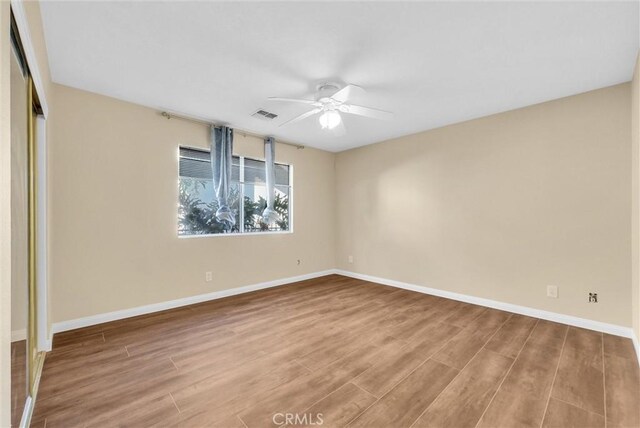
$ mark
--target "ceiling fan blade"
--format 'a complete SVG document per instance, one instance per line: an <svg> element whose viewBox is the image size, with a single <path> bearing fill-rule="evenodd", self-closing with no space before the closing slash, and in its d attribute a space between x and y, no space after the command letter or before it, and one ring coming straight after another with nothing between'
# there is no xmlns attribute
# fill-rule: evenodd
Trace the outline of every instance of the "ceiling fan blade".
<svg viewBox="0 0 640 428"><path fill-rule="evenodd" d="M346 133L346 128L344 124L344 120L341 120L339 124L334 128L331 131L331 133L335 136L344 136Z"/></svg>
<svg viewBox="0 0 640 428"><path fill-rule="evenodd" d="M383 120L390 120L395 116L392 112L361 106L348 104L350 105L343 105L339 106L339 111L346 113L372 118Z"/></svg>
<svg viewBox="0 0 640 428"><path fill-rule="evenodd" d="M267 99L273 101L290 102L299 103L311 105L319 105L321 104L316 101L312 100L300 99L290 98L274 97L270 97Z"/></svg>
<svg viewBox="0 0 640 428"><path fill-rule="evenodd" d="M364 89L358 86L349 84L331 96L332 99L341 103L347 102L350 99L357 93L365 93Z"/></svg>
<svg viewBox="0 0 640 428"><path fill-rule="evenodd" d="M279 127L281 127L285 125L295 123L322 111L322 108L317 107L319 108L314 108L314 109L302 114L279 125Z"/></svg>

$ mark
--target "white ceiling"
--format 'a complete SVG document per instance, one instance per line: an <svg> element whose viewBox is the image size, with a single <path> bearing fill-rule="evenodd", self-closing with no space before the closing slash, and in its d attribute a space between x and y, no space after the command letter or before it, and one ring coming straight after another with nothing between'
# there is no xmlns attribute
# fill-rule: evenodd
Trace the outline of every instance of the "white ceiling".
<svg viewBox="0 0 640 428"><path fill-rule="evenodd" d="M629 81L632 74L639 43L638 2L542 2L536 3L302 2L47 2L41 5L52 78L55 82L156 108L167 109L228 124L234 127L332 151L339 151L474 118ZM316 84L326 80L356 84L368 90L356 103L396 112L394 121L384 122L352 116L345 117L346 134L338 137L321 130L316 116L282 129L277 125L306 110L306 106L284 104L266 100L271 96L311 98ZM260 107L281 115L270 123L249 116Z"/></svg>

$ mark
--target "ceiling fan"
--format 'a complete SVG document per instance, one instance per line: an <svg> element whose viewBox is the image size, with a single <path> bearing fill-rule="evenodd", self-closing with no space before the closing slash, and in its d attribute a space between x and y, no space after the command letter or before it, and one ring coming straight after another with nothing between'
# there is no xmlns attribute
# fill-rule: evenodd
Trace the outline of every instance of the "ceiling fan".
<svg viewBox="0 0 640 428"><path fill-rule="evenodd" d="M361 87L349 84L341 88L338 84L332 83L323 83L317 87L317 92L314 100L276 97L270 97L269 100L305 104L314 108L279 125L282 126L298 122L316 114L320 114L319 121L322 129L332 130L336 129L344 131L344 127L340 113L344 113L378 119L387 120L393 118L393 113L386 111L352 104L349 102L356 93L365 93Z"/></svg>

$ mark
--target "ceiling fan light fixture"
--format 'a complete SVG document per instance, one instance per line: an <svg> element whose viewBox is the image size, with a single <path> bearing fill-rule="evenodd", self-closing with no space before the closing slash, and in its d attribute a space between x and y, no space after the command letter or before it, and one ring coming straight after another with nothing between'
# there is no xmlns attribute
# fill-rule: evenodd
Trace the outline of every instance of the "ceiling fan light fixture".
<svg viewBox="0 0 640 428"><path fill-rule="evenodd" d="M333 129L341 123L341 116L337 111L333 110L327 110L319 117L319 121L322 129L329 129L329 130Z"/></svg>
<svg viewBox="0 0 640 428"><path fill-rule="evenodd" d="M318 87L314 100L292 98L270 97L269 100L303 104L313 106L313 109L307 111L299 115L280 124L280 127L301 121L319 113L319 122L322 129L331 130L340 127L339 130L344 133L344 127L341 127L342 119L341 113L375 119L389 120L393 117L393 113L369 107L351 104L350 101L355 92L363 92L363 89L357 86L349 84L339 89L339 85L325 83Z"/></svg>

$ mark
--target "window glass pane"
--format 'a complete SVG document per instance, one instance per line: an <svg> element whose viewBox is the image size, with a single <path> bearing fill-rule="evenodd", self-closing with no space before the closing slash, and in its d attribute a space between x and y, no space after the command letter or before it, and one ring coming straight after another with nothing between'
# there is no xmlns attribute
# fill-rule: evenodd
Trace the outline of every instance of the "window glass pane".
<svg viewBox="0 0 640 428"><path fill-rule="evenodd" d="M240 158L236 156L232 156L232 174L231 180L235 182L239 181L240 179L240 173L239 175L240 167Z"/></svg>
<svg viewBox="0 0 640 428"><path fill-rule="evenodd" d="M257 160L249 159L245 158L245 172L244 183L250 183L261 184L266 183L266 179L265 162ZM275 164L275 183L279 185L289 185L289 165Z"/></svg>
<svg viewBox="0 0 640 428"><path fill-rule="evenodd" d="M275 209L280 215L280 220L277 224L281 231L285 231L289 230L290 220L290 186L275 186Z"/></svg>
<svg viewBox="0 0 640 428"><path fill-rule="evenodd" d="M276 186L275 210L280 215L280 219L276 223L269 225L262 221L262 213L266 206L266 186L257 184L244 184L244 226L245 232L284 231L289 230L289 190L288 186Z"/></svg>
<svg viewBox="0 0 640 428"><path fill-rule="evenodd" d="M184 148L180 148L179 172L179 176L199 179L212 180L212 171L210 159L210 153L206 151ZM232 162L232 181L239 181L239 157L233 155Z"/></svg>
<svg viewBox="0 0 640 428"><path fill-rule="evenodd" d="M265 173L265 162L245 158L244 163L244 183L259 183L263 184L266 182Z"/></svg>
<svg viewBox="0 0 640 428"><path fill-rule="evenodd" d="M212 180L212 174L210 161L195 160L193 159L181 157L179 164L179 173L180 177L185 177L199 179Z"/></svg>
<svg viewBox="0 0 640 428"><path fill-rule="evenodd" d="M218 208L218 204L214 194L212 180L208 180L180 177L179 183L178 235L185 235L231 233L239 231L239 183L232 183L230 191L230 207L234 211L236 219L236 225L230 230L226 230L225 225L217 221L215 214Z"/></svg>
<svg viewBox="0 0 640 428"><path fill-rule="evenodd" d="M283 185L287 186L290 184L289 181L289 166L287 165L275 164L275 184L278 185Z"/></svg>
<svg viewBox="0 0 640 428"><path fill-rule="evenodd" d="M199 160L210 161L210 153L208 150L200 149L195 149L184 147L180 147L180 157L182 157Z"/></svg>

